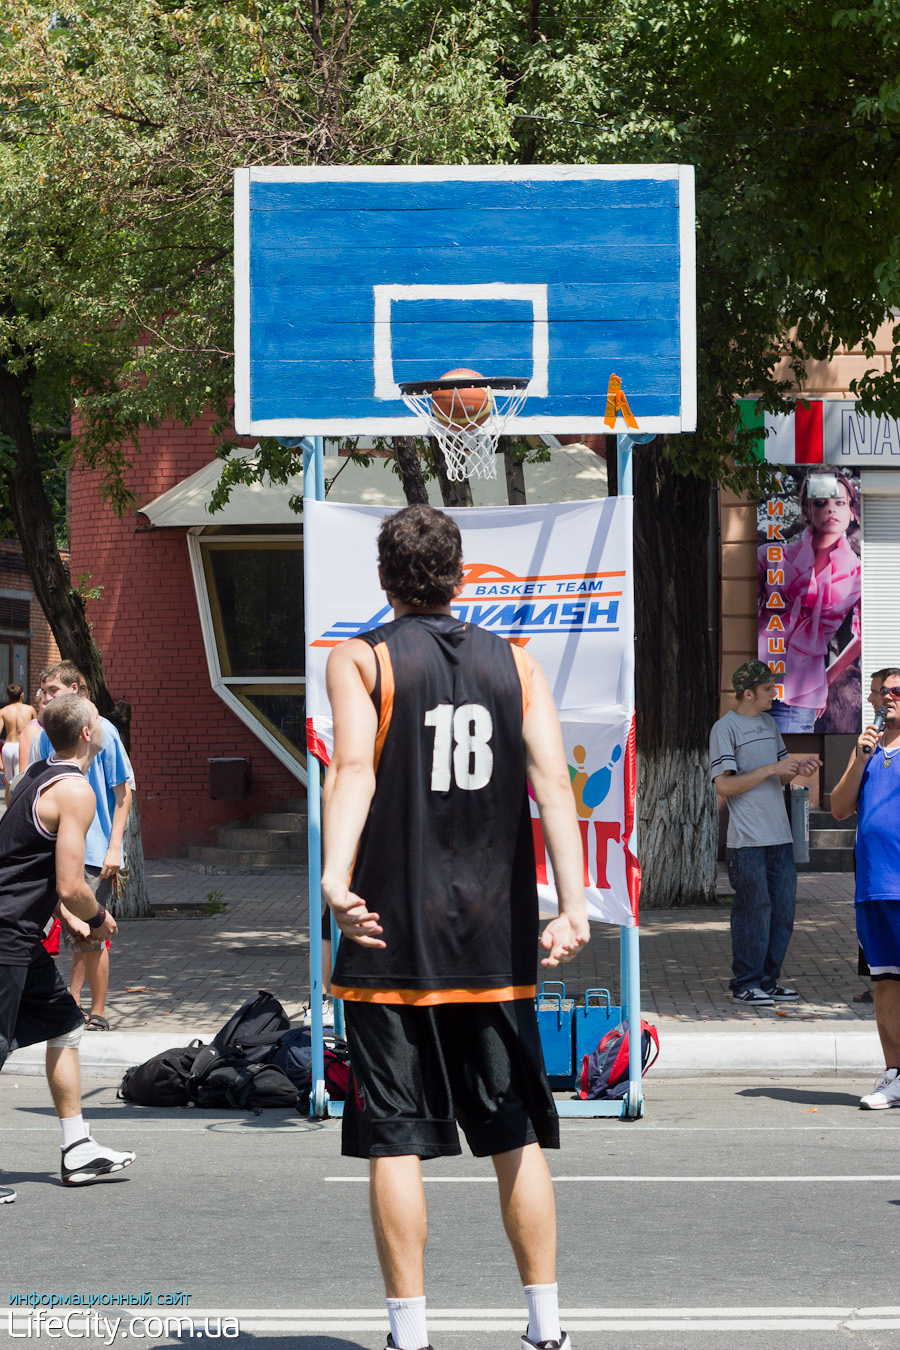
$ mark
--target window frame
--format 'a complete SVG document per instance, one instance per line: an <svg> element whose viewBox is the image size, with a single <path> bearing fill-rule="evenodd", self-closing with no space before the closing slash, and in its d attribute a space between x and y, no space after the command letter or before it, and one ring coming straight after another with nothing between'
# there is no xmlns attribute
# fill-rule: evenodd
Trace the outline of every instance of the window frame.
<svg viewBox="0 0 900 1350"><path fill-rule="evenodd" d="M302 529L287 527L278 532L255 533L252 527L239 534L219 534L215 526L209 530L202 526L187 530L187 541L207 663L212 688L225 704L253 733L261 742L303 785L307 785L306 753L292 743L241 694L259 692L306 694L306 676L234 676L226 668L228 660L224 628L207 556L211 550L280 549L303 550Z"/></svg>

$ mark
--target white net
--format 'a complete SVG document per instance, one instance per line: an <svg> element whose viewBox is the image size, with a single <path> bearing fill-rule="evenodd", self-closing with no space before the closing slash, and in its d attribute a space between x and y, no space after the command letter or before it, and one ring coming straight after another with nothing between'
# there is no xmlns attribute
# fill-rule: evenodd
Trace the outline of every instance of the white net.
<svg viewBox="0 0 900 1350"><path fill-rule="evenodd" d="M445 460L448 477L452 482L474 477L489 479L497 476L496 453L498 441L509 419L520 411L527 396L527 380L518 380L507 385L485 385L483 400L472 399L472 387L456 388L435 383L424 386L401 386L401 394L408 408L427 422L429 433L437 439ZM440 407L435 398L435 392L441 394ZM470 406L474 401L477 411Z"/></svg>

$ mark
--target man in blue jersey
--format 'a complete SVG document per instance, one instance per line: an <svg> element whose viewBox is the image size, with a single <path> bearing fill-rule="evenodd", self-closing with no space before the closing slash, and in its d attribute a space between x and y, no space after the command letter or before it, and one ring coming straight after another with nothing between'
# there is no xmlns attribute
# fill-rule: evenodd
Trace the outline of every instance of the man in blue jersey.
<svg viewBox="0 0 900 1350"><path fill-rule="evenodd" d="M108 907L113 899L114 881L123 864L123 838L135 785L131 765L118 733L111 722L102 717L103 745L87 771L88 782L95 793L96 810L86 841L85 876L99 903ZM64 927L63 943L72 953L72 976L70 992L79 1004L86 977L90 987L91 1007L85 1023L88 1030L106 1031L110 1028L104 1012L109 979L108 943L87 937L79 941ZM85 678L72 662L58 662L41 672L42 701L45 709L56 697L71 693L89 697ZM33 764L48 757L51 747L46 731L34 738L28 764Z"/></svg>
<svg viewBox="0 0 900 1350"><path fill-rule="evenodd" d="M884 671L879 700L886 709L884 730L871 724L862 732L842 778L831 793L831 810L836 819L845 819L857 811L855 913L859 941L873 981L875 1016L886 1064L871 1093L860 1098L862 1109L884 1109L900 1105L900 829L900 667Z"/></svg>
<svg viewBox="0 0 900 1350"><path fill-rule="evenodd" d="M453 519L429 506L411 506L386 519L379 535L379 574L395 619L334 649L326 670L336 743L325 787L323 891L343 935L331 987L344 1001L353 1077L343 1120L343 1153L369 1159L372 1216L391 1329L387 1350L426 1350L424 1259L427 1223L420 1161L459 1153L458 1123L474 1155L491 1158L498 1178L502 1216L523 1284L529 1315L520 1350L570 1350L570 1339L560 1327L556 1278L556 1221L552 1180L541 1148L559 1148L558 1118L541 1056L534 1001L538 949L546 967L569 961L588 941L582 846L559 722L545 676L527 652L454 617L450 606L462 576L461 536ZM559 897L559 914L540 935L528 784L538 803Z"/></svg>

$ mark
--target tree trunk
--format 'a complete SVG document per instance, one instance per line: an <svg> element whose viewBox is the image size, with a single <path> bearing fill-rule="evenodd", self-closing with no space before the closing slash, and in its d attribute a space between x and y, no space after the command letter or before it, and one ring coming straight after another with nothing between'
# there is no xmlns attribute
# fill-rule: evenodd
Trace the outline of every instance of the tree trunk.
<svg viewBox="0 0 900 1350"><path fill-rule="evenodd" d="M11 508L22 553L37 597L64 660L71 660L84 675L99 712L124 732L123 743L129 749L130 706L123 702L114 704L106 682L102 654L94 641L81 599L71 587L56 542L51 505L45 490L31 423L31 408L22 378L0 365L0 436L9 442L11 465L8 475ZM146 891L137 809L133 808L130 816L134 818L131 845L132 860L141 881L131 885L130 914L149 914L149 897Z"/></svg>
<svg viewBox="0 0 900 1350"><path fill-rule="evenodd" d="M473 504L471 488L469 480L453 481L448 478L445 459L436 438L431 437L429 441L443 501L444 507L471 507Z"/></svg>
<svg viewBox="0 0 900 1350"><path fill-rule="evenodd" d="M0 432L13 442L12 465L9 475L11 509L23 555L38 599L64 659L73 661L86 678L93 699L102 715L112 719L115 715L115 708L106 683L102 655L93 639L81 599L72 588L57 548L50 502L45 491L30 419L30 406L21 378L0 366Z"/></svg>
<svg viewBox="0 0 900 1350"><path fill-rule="evenodd" d="M120 881L117 890L115 913L116 918L136 918L149 916L149 893L147 887L142 846L139 809L135 798L128 816L123 842L123 850L127 865L127 873L124 884Z"/></svg>
<svg viewBox="0 0 900 1350"><path fill-rule="evenodd" d="M392 441L395 456L400 472L404 493L408 505L428 504L428 495L421 463L414 438L403 436L393 436Z"/></svg>
<svg viewBox="0 0 900 1350"><path fill-rule="evenodd" d="M648 909L713 903L718 822L714 789L708 774L708 734L717 713L717 680L709 644L707 540L710 484L699 478L677 476L664 452L663 437L634 449L636 633L636 722L638 761L638 851L643 873L642 905Z"/></svg>
<svg viewBox="0 0 900 1350"><path fill-rule="evenodd" d="M525 505L527 501L522 454L511 448L512 438L500 437L500 443L504 462L508 502L509 506Z"/></svg>

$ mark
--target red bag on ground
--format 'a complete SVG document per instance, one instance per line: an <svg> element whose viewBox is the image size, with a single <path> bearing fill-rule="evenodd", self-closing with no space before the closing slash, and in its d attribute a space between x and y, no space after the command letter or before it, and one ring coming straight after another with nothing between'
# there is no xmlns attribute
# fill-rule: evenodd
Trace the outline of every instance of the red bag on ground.
<svg viewBox="0 0 900 1350"><path fill-rule="evenodd" d="M581 1100L620 1099L626 1095L628 1088L629 1056L629 1039L628 1022L625 1020L605 1035L591 1054L584 1056L579 1081L579 1096ZM656 1028L642 1020L641 1025L641 1060L643 1077L659 1056L659 1040ZM655 1046L655 1053L651 1059L651 1045Z"/></svg>

